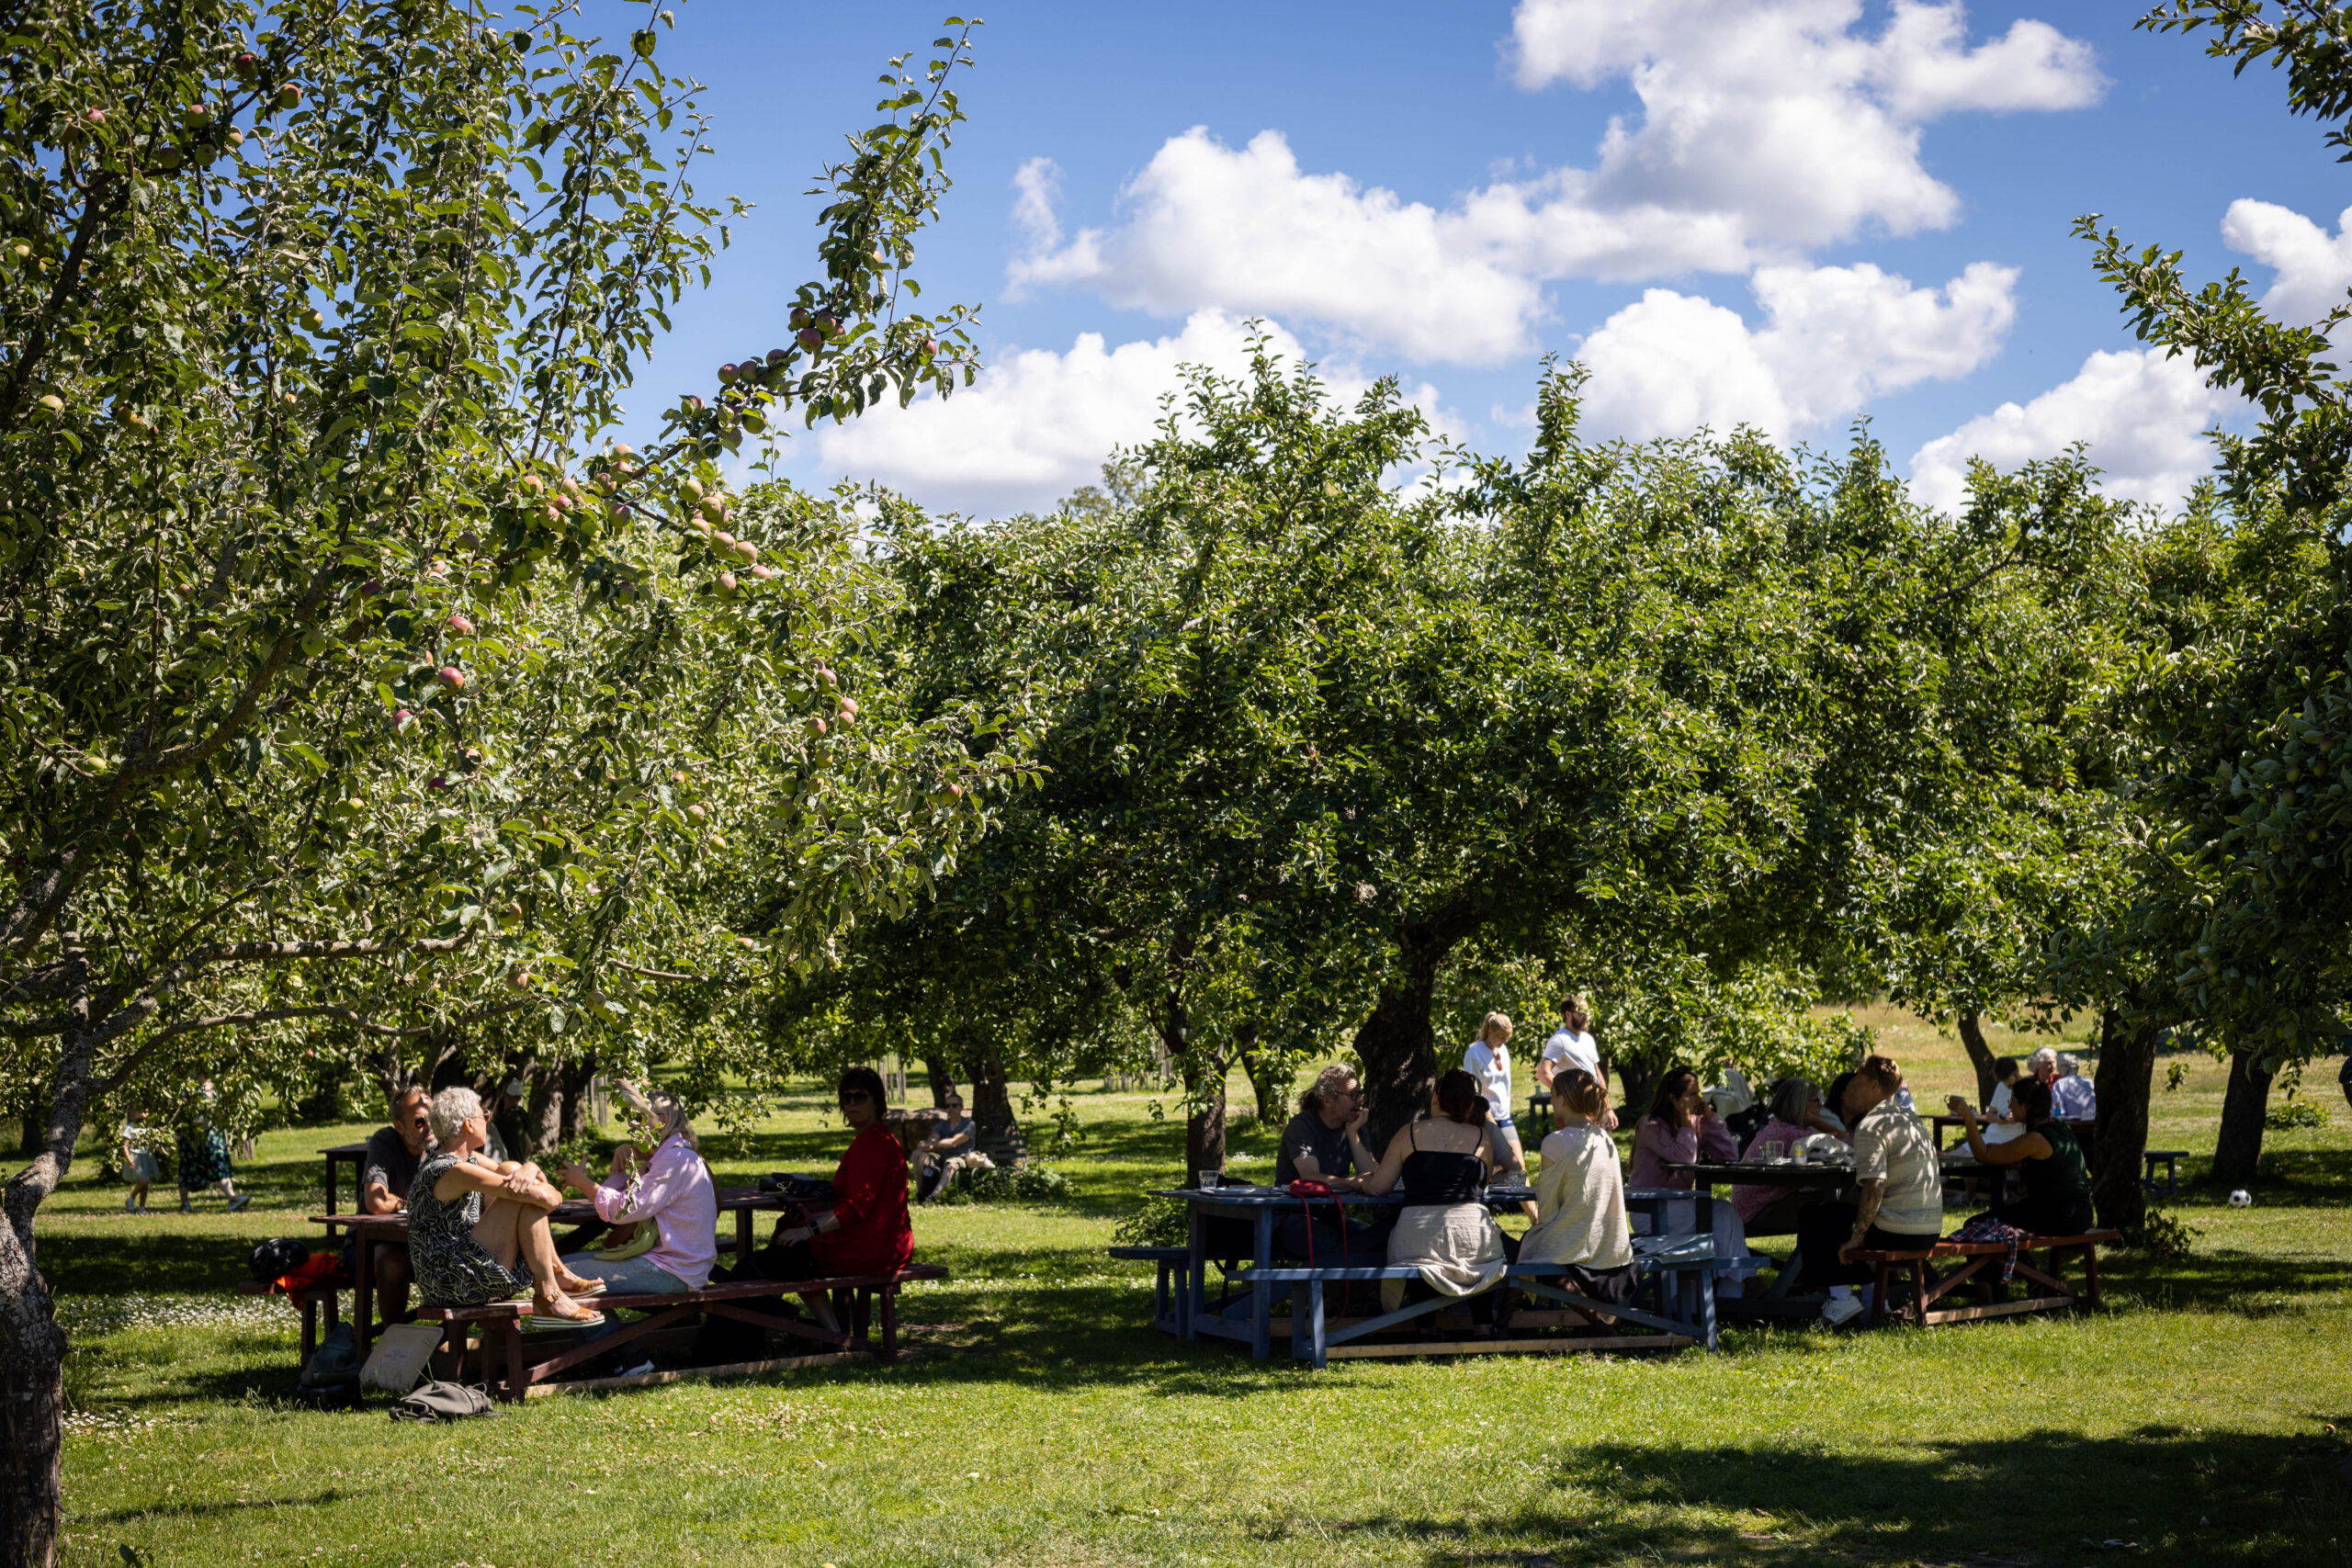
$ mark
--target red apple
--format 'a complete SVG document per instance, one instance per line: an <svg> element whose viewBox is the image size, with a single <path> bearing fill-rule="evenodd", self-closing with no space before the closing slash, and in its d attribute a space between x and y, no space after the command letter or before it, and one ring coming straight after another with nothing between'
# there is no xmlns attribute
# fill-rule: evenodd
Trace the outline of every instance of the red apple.
<svg viewBox="0 0 2352 1568"><path fill-rule="evenodd" d="M413 711L405 707L396 709L393 719L397 728L404 730L415 723L415 716Z"/></svg>
<svg viewBox="0 0 2352 1568"><path fill-rule="evenodd" d="M839 322L829 313L817 315L811 325L827 339L836 336L840 330Z"/></svg>
<svg viewBox="0 0 2352 1568"><path fill-rule="evenodd" d="M476 627L469 618L461 613L452 613L447 618L445 623L449 629L460 636L472 636Z"/></svg>
<svg viewBox="0 0 2352 1568"><path fill-rule="evenodd" d="M736 364L731 362L722 364L718 370L718 379L723 384L730 384L738 378L740 369Z"/></svg>
<svg viewBox="0 0 2352 1568"><path fill-rule="evenodd" d="M441 668L437 673L437 679L445 685L455 691L463 691L467 683L467 678L462 671L453 666Z"/></svg>
<svg viewBox="0 0 2352 1568"><path fill-rule="evenodd" d="M707 818L707 809L700 802L689 806L686 809L686 815L695 822L702 822Z"/></svg>
<svg viewBox="0 0 2352 1568"><path fill-rule="evenodd" d="M724 531L714 531L709 536L723 548L731 549L735 543L734 536Z"/></svg>
<svg viewBox="0 0 2352 1568"><path fill-rule="evenodd" d="M773 348L765 355L765 364L772 368L780 367L789 360L789 352L783 348Z"/></svg>
<svg viewBox="0 0 2352 1568"><path fill-rule="evenodd" d="M533 977L529 970L515 971L509 977L509 985L518 990L529 989L533 983Z"/></svg>
<svg viewBox="0 0 2352 1568"><path fill-rule="evenodd" d="M829 665L820 664L817 668L817 672L829 688L837 687L838 682L837 674Z"/></svg>
<svg viewBox="0 0 2352 1568"><path fill-rule="evenodd" d="M840 699L840 712L843 717L853 719L860 714L860 706L854 698L845 696Z"/></svg>
<svg viewBox="0 0 2352 1568"><path fill-rule="evenodd" d="M820 736L825 735L828 731L827 720L820 716L812 716L809 723L814 733Z"/></svg>
<svg viewBox="0 0 2352 1568"><path fill-rule="evenodd" d="M722 571L718 578L718 586L722 596L732 597L738 590L738 580L731 571Z"/></svg>
<svg viewBox="0 0 2352 1568"><path fill-rule="evenodd" d="M964 793L963 786L956 783L950 783L947 786L947 792L952 797L960 798Z"/></svg>
<svg viewBox="0 0 2352 1568"><path fill-rule="evenodd" d="M285 83L277 91L275 101L276 107L282 111L293 109L300 103L301 90L296 83Z"/></svg>
<svg viewBox="0 0 2352 1568"><path fill-rule="evenodd" d="M94 108L85 111L85 118L90 124L94 126L106 124L107 116L103 108Z"/></svg>
<svg viewBox="0 0 2352 1568"><path fill-rule="evenodd" d="M764 564L756 564L752 568L752 575L760 581L770 581L776 575L775 570Z"/></svg>
<svg viewBox="0 0 2352 1568"><path fill-rule="evenodd" d="M804 348L812 351L820 348L824 340L814 327L801 329L797 334L797 340Z"/></svg>
<svg viewBox="0 0 2352 1568"><path fill-rule="evenodd" d="M789 315L789 325L797 331L809 326L812 320L812 314L806 307L795 306Z"/></svg>
<svg viewBox="0 0 2352 1568"><path fill-rule="evenodd" d="M733 547L734 553L748 562L756 560L759 554L758 547L748 540L738 540Z"/></svg>

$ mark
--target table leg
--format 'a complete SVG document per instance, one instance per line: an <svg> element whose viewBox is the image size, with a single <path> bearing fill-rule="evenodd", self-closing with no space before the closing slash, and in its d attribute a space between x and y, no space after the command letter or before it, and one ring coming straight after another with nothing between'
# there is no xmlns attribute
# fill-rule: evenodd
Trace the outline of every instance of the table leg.
<svg viewBox="0 0 2352 1568"><path fill-rule="evenodd" d="M1324 1281L1318 1279L1309 1281L1308 1319L1306 1325L1311 1362L1316 1370L1324 1370L1328 1364Z"/></svg>
<svg viewBox="0 0 2352 1568"><path fill-rule="evenodd" d="M356 1235L354 1293L354 1330L358 1351L364 1359L372 1337L374 1293L374 1241L363 1228Z"/></svg>
<svg viewBox="0 0 2352 1568"><path fill-rule="evenodd" d="M887 1361L895 1359L898 1353L898 1285L892 1284L882 1288L880 1292L881 1359Z"/></svg>
<svg viewBox="0 0 2352 1568"><path fill-rule="evenodd" d="M1262 1360L1271 1356L1271 1327L1272 1285L1262 1280L1262 1273L1271 1268L1273 1206L1270 1204L1254 1205L1255 1240L1253 1273L1259 1276L1251 1284L1252 1331L1251 1347L1253 1359Z"/></svg>
<svg viewBox="0 0 2352 1568"><path fill-rule="evenodd" d="M747 1208L736 1210L736 1266L740 1269L751 1257L752 1248L753 1228L753 1212Z"/></svg>
<svg viewBox="0 0 2352 1568"><path fill-rule="evenodd" d="M1183 1315L1182 1336L1187 1342L1197 1340L1197 1333L1193 1320L1205 1301L1205 1236L1206 1233L1205 1219L1198 1203L1187 1203L1189 1255L1187 1264L1190 1284L1189 1299Z"/></svg>
<svg viewBox="0 0 2352 1568"><path fill-rule="evenodd" d="M337 1179L336 1176L337 1161L330 1155L326 1157L325 1190L325 1213L332 1214L336 1213Z"/></svg>

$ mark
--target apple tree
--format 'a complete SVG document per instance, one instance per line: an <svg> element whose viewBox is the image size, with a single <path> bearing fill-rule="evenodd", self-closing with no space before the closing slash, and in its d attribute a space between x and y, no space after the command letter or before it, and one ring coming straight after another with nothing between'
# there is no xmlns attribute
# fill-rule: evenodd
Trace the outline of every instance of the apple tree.
<svg viewBox="0 0 2352 1568"><path fill-rule="evenodd" d="M848 567L844 527L818 508L731 504L716 465L786 414L833 419L970 373L960 308L929 319L904 309L915 233L936 212L964 33L889 71L881 120L824 173L819 276L798 291L797 335L678 400L647 453L609 443L621 395L670 302L701 281L731 209L698 198L687 176L707 130L693 87L654 63L666 11L616 40L573 35L558 14L499 21L475 4L135 4L39 6L10 22L0 123L0 589L7 619L0 807L0 1024L40 1084L41 1146L7 1185L0 1246L0 1399L6 1399L6 1562L51 1562L57 1551L60 1331L35 1261L35 1212L66 1173L93 1104L126 1084L160 1093L231 1063L304 1086L318 1036L400 1042L444 1031L612 1026L650 986L723 987L733 964L804 961L844 918L916 889L978 814L909 804L905 781L969 758L951 716L905 730L825 682L828 650L857 635L831 581ZM797 897L746 946L717 928L736 860L750 853L797 865Z"/></svg>

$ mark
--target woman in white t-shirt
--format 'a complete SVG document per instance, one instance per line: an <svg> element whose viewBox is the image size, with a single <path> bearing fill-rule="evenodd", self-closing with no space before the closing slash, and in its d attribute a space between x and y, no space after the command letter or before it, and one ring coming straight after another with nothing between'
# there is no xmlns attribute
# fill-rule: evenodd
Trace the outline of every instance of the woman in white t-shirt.
<svg viewBox="0 0 2352 1568"><path fill-rule="evenodd" d="M1496 1181L1509 1181L1515 1176L1523 1180L1526 1169L1523 1146L1511 1111L1514 1094L1509 1042L1515 1029L1510 1018L1499 1012L1487 1014L1478 1035L1466 1048L1461 1066L1476 1079L1488 1108L1488 1122L1493 1129L1497 1166Z"/></svg>
<svg viewBox="0 0 2352 1568"><path fill-rule="evenodd" d="M2012 1104L2013 1087L2020 1076L2019 1064L2012 1057L2003 1056L1994 1062L1994 1070L1998 1083L1987 1103L1980 1134L1989 1144L2007 1143L2024 1135L2027 1129L2018 1118Z"/></svg>

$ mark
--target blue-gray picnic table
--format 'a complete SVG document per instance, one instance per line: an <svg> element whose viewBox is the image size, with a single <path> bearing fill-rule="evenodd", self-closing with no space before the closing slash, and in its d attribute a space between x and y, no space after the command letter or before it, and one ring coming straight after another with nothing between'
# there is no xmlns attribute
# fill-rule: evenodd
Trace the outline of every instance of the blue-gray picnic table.
<svg viewBox="0 0 2352 1568"><path fill-rule="evenodd" d="M1321 1364L1325 1337L1319 1310L1314 1313L1312 1349L1302 1339L1291 1277L1306 1271L1277 1266L1274 1245L1277 1222L1325 1204L1398 1208L1413 1201L1402 1188L1377 1196L1355 1192L1306 1200L1276 1187L1228 1185L1214 1189L1155 1190L1152 1195L1184 1201L1188 1211L1188 1245L1181 1260L1158 1249L1114 1248L1114 1256L1158 1258L1161 1265L1155 1303L1155 1326L1191 1342L1208 1335L1249 1343L1253 1359L1271 1359L1274 1305L1294 1298L1293 1352ZM1629 1215L1638 1234L1711 1236L1713 1198L1704 1190L1631 1189L1625 1194ZM1678 1278L1666 1295L1672 1325L1711 1348L1716 1347L1712 1288L1702 1275ZM1211 1221L1220 1217L1248 1224L1251 1238L1247 1269L1227 1272L1220 1300L1209 1303L1208 1266L1229 1259L1210 1245ZM1488 1204L1512 1208L1535 1197L1532 1188L1497 1185L1486 1190ZM1344 1337L1358 1337L1442 1303L1426 1303L1345 1330ZM1325 1280L1373 1279L1385 1258L1366 1260L1373 1269L1316 1269ZM1311 1293L1318 1309L1322 1292L1317 1280ZM1171 1266L1182 1272L1170 1289ZM1637 1321L1648 1321L1644 1314L1625 1314Z"/></svg>

